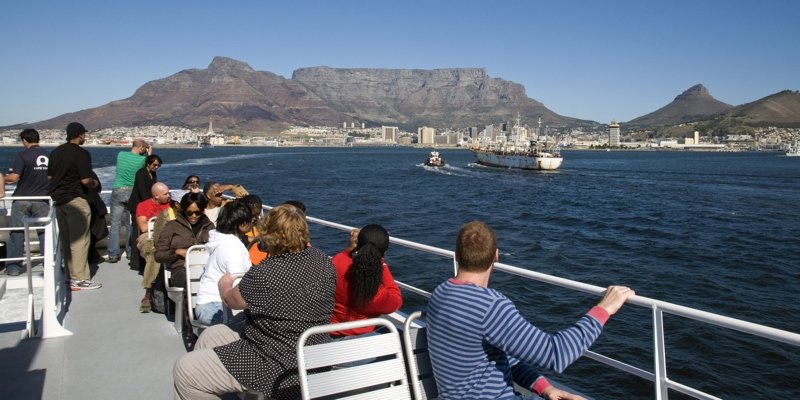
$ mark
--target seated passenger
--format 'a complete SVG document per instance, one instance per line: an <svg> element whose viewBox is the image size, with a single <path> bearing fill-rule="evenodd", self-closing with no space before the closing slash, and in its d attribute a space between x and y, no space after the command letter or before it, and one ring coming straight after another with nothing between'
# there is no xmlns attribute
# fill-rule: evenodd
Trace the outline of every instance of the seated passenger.
<svg viewBox="0 0 800 400"><path fill-rule="evenodd" d="M195 314L198 321L205 325L211 325L223 322L223 309L217 284L220 278L225 274L245 273L251 266L248 252L241 240L249 230L252 222L251 212L247 205L237 201L223 208L220 212L215 230L210 231L207 245L209 253L209 259L200 281L197 293Z"/></svg>
<svg viewBox="0 0 800 400"><path fill-rule="evenodd" d="M175 219L166 223L156 242L155 253L155 260L162 263L166 263L171 272L171 287L186 287L185 257L188 247L199 244L205 244L208 240L209 233L214 227L213 223L202 213L206 205L206 198L200 193L186 193L180 201L181 212L177 214Z"/></svg>
<svg viewBox="0 0 800 400"><path fill-rule="evenodd" d="M160 268L154 257L155 247L155 239L148 237L148 223L151 218L156 217L162 212L170 207L169 200L169 188L163 182L156 182L151 188L152 197L139 203L136 210L135 219L140 234L136 241L140 255L144 257L145 263L142 285L145 290L144 296L140 302L140 312L146 313L151 311L151 307L150 300L152 284L159 272Z"/></svg>
<svg viewBox="0 0 800 400"><path fill-rule="evenodd" d="M230 190L237 199L245 196L249 194L241 185L222 184L212 181L208 181L204 187L203 192L208 201L205 213L212 222L215 223L221 208L227 204L229 200L225 200L223 197L223 192Z"/></svg>
<svg viewBox="0 0 800 400"><path fill-rule="evenodd" d="M474 221L463 225L458 234L455 253L458 269L457 275L441 284L435 289L430 300L426 320L430 357L440 399L517 399L514 389L514 382L546 399L582 399L582 397L557 389L536 372L534 368L561 372L584 353L600 334L604 323L635 293L628 287L610 286L602 300L585 314L574 326L552 334L540 330L522 317L511 301L500 293L487 287L494 263L498 260L497 240L492 229L482 222Z"/></svg>
<svg viewBox="0 0 800 400"><path fill-rule="evenodd" d="M273 255L263 261L259 268L250 268L238 285L233 287L233 278L227 273L219 281L219 290L223 302L232 309L245 309L244 328L238 332L223 324L215 325L205 330L196 341L195 350L180 357L173 368L175 399L205 399L218 397L225 393L240 392L247 388L264 393L270 399L295 399L300 397L297 370L296 345L301 334L310 327L330 323L336 285L336 272L328 256L316 249L308 246L309 234L305 216L298 208L288 205L282 205L269 210L264 225L267 250ZM326 335L314 335L308 341L309 345L322 344L330 339Z"/></svg>
<svg viewBox="0 0 800 400"><path fill-rule="evenodd" d="M262 243L261 234L259 233L255 238L248 246L248 250L252 265L255 266L259 265L263 260L269 256L269 254ZM302 202L295 200L290 200L281 204L291 205L297 208L305 214L306 210L305 206ZM263 232L265 230L260 226L262 222L266 222L266 218L262 218L256 221L256 232Z"/></svg>
<svg viewBox="0 0 800 400"><path fill-rule="evenodd" d="M389 233L380 225L370 224L359 230L352 230L349 247L334 256L332 262L337 272L337 286L331 323L345 322L376 317L397 311L402 305L401 293L393 278L388 266L383 259L389 244ZM356 335L373 332L374 326L336 332L331 335L335 337Z"/></svg>
<svg viewBox="0 0 800 400"><path fill-rule="evenodd" d="M249 194L237 200L242 202L249 207L252 217L251 229L246 233L247 245L257 240L258 234L257 221L262 216L263 204L259 196L250 194Z"/></svg>

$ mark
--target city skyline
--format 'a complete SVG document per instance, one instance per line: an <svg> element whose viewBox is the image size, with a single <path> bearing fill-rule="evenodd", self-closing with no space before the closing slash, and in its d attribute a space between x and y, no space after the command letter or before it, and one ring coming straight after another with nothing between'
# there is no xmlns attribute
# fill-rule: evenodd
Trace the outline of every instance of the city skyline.
<svg viewBox="0 0 800 400"><path fill-rule="evenodd" d="M191 68L205 69L214 56L226 56L246 62L254 68L290 78L294 69L324 65L336 68L388 68L397 69L486 68L488 75L524 85L527 95L560 115L606 123L614 119L623 123L661 108L694 84L703 84L716 99L734 105L751 102L785 89L797 90L800 59L795 42L800 29L793 19L800 14L800 3L789 1L729 1L641 3L616 0L602 3L476 2L323 2L301 1L289 4L248 1L229 4L206 1L161 3L153 1L117 4L45 1L4 4L0 13L0 41L7 57L0 64L0 126L43 120L129 97L143 84Z"/></svg>

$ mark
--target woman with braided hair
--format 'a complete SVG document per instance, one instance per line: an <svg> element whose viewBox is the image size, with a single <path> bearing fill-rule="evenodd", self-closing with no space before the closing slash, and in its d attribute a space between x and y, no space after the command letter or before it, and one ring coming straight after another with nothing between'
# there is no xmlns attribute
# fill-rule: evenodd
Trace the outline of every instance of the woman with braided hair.
<svg viewBox="0 0 800 400"><path fill-rule="evenodd" d="M332 261L337 271L337 285L332 319L332 323L344 322L371 318L397 311L402 305L402 296L384 259L389 243L389 233L380 225L370 224L360 229L351 231L350 245L344 250L334 256ZM331 335L335 337L357 335L372 332L373 327L336 332Z"/></svg>

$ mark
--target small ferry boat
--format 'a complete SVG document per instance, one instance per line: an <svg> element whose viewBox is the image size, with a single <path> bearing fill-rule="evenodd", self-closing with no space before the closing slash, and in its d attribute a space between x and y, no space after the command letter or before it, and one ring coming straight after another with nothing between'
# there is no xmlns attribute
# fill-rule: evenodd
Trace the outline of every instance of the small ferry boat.
<svg viewBox="0 0 800 400"><path fill-rule="evenodd" d="M445 163L443 159L440 155L438 151L434 150L432 151L431 151L425 163L426 166L437 167L442 167L446 164Z"/></svg>
<svg viewBox="0 0 800 400"><path fill-rule="evenodd" d="M560 167L563 161L557 146L549 146L546 142L542 143L539 139L538 129L532 140L527 140L527 130L519 125L520 118L518 114L515 124L512 129L511 141L487 142L489 141L480 142L471 148L476 160L479 164L493 167L514 168L530 170L554 170ZM538 125L541 126L541 118Z"/></svg>
<svg viewBox="0 0 800 400"><path fill-rule="evenodd" d="M791 157L800 157L800 141L795 140L792 146L788 148L785 154L786 156Z"/></svg>

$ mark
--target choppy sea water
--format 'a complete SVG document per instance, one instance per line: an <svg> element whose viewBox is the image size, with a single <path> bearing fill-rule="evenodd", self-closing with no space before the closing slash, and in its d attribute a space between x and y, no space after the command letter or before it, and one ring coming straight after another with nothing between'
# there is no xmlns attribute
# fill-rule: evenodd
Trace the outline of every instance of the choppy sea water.
<svg viewBox="0 0 800 400"><path fill-rule="evenodd" d="M224 147L209 149L156 149L164 161L158 178L177 188L189 174L227 183L240 183L270 206L292 198L305 202L310 216L353 226L376 223L386 226L392 236L452 250L458 226L475 218L488 222L498 233L501 262L600 286L623 284L633 287L640 295L800 333L800 210L800 160L773 153L604 152L567 151L562 169L546 173L488 168L475 165L468 150L440 150L448 165L440 169L422 166L428 150L401 148L245 148ZM800 394L800 349L669 315L665 317L669 378L724 398L782 398ZM537 325L550 331L569 325L598 299L496 273L491 284L514 300L522 312ZM592 350L653 371L651 311L627 305L610 323ZM654 398L653 383L581 359L561 376L549 375L598 399ZM422 254L392 245L386 259L397 279L429 291L453 272L451 260ZM312 225L312 243L332 255L347 243L346 233ZM96 170L107 189L112 186L116 149L90 148ZM424 308L424 301L407 295L405 310ZM17 149L1 148L0 152L9 165Z"/></svg>

